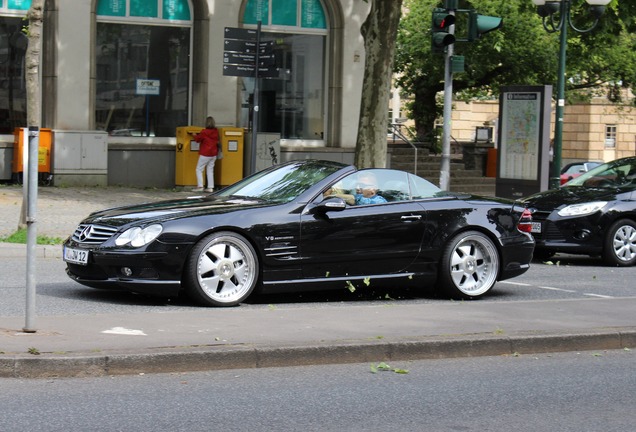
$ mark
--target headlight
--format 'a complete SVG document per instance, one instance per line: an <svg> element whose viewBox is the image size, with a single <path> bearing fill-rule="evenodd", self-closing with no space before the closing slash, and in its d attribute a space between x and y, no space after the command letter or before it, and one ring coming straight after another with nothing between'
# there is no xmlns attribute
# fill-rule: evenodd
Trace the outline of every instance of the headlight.
<svg viewBox="0 0 636 432"><path fill-rule="evenodd" d="M596 212L605 206L608 203L603 201L599 201L597 202L593 202L580 204L570 205L558 211L558 215L563 217L574 216L581 216L591 214Z"/></svg>
<svg viewBox="0 0 636 432"><path fill-rule="evenodd" d="M122 233L115 241L116 246L121 246L129 244L133 247L140 247L149 243L158 237L162 231L162 226L158 224L154 224L142 229L138 227L131 228Z"/></svg>

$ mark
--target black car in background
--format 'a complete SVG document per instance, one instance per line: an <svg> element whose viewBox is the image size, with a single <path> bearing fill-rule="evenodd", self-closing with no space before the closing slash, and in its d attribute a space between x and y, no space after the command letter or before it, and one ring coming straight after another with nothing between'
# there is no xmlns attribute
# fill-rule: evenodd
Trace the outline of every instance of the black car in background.
<svg viewBox="0 0 636 432"><path fill-rule="evenodd" d="M603 164L571 180L560 188L535 194L522 200L532 213L533 223L532 234L536 240L535 258L546 260L558 252L596 256L601 256L608 265L617 266L633 266L636 262L636 157L628 157Z"/></svg>
<svg viewBox="0 0 636 432"><path fill-rule="evenodd" d="M437 286L452 298L478 298L487 293L497 281L514 277L528 271L535 243L530 235L531 217L523 206L504 199L446 193L426 180L402 171L383 169L357 170L353 167L335 162L307 160L290 162L256 173L214 194L117 208L96 212L85 218L63 245L68 275L74 280L90 287L119 289L165 296L176 296L184 292L203 305L230 306L242 302L257 288L264 292L285 292L334 288L362 289L388 283L398 286L415 283L424 288Z"/></svg>

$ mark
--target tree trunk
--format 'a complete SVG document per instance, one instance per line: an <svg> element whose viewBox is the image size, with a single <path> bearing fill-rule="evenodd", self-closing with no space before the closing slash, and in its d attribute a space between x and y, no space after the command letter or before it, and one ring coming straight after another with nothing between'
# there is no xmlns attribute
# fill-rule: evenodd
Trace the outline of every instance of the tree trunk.
<svg viewBox="0 0 636 432"><path fill-rule="evenodd" d="M436 100L437 88L425 87L416 89L414 101L412 108L412 113L415 124L416 133L419 140L428 141L435 141L435 121L441 113L437 105Z"/></svg>
<svg viewBox="0 0 636 432"><path fill-rule="evenodd" d="M27 91L27 126L40 126L41 119L40 82L40 73L41 39L43 19L43 8L44 0L32 0L27 16L29 23L28 31L29 41L25 59L26 67L25 76Z"/></svg>
<svg viewBox="0 0 636 432"><path fill-rule="evenodd" d="M365 49L365 68L363 80L360 114L356 147L355 163L358 168L377 167L386 167L388 120L388 114L396 38L398 26L402 11L402 0L371 0L371 9L367 18L361 28L361 33L364 39Z"/></svg>
<svg viewBox="0 0 636 432"><path fill-rule="evenodd" d="M27 113L27 127L40 127L41 117L40 65L41 49L41 39L43 19L43 8L44 0L32 0L30 9L27 14L27 18L29 22L28 29L28 37L29 41L25 56L25 70ZM27 201L23 197L23 204L21 210L20 218L18 222L18 229L24 229L27 225ZM23 177L27 176L27 170L24 166Z"/></svg>

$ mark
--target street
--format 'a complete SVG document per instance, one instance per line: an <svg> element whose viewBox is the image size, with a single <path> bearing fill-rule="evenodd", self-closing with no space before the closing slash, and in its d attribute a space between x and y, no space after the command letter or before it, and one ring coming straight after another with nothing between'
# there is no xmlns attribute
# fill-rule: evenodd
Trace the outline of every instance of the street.
<svg viewBox="0 0 636 432"><path fill-rule="evenodd" d="M242 369L201 373L145 374L121 377L34 380L0 379L0 404L4 413L0 418L0 430L16 432L61 431L266 431L492 431L573 432L590 431L621 432L632 430L636 421L634 406L636 378L633 372L636 361L634 352L627 350L528 355L398 362L387 365L394 370L378 370L379 363L256 369Z"/></svg>
<svg viewBox="0 0 636 432"><path fill-rule="evenodd" d="M497 283L493 291L480 302L517 301L545 301L581 299L635 297L636 291L633 284L626 282L633 276L634 268L604 267L600 260L582 256L563 256L558 256L549 264L533 262L530 271L519 277ZM59 259L37 259L37 310L39 315L62 315L104 313L135 313L159 311L168 309L172 311L201 309L186 298L166 300L120 292L111 292L88 288L71 281L64 272L65 264ZM240 308L266 308L274 305L287 308L302 307L308 303L319 304L333 308L368 302L398 302L421 303L449 302L449 300L436 297L432 290L404 289L368 289L351 292L343 286L343 290L309 293L253 296ZM25 258L5 258L0 263L0 271L3 281L0 291L3 300L0 306L0 316L20 316L24 314L26 269Z"/></svg>

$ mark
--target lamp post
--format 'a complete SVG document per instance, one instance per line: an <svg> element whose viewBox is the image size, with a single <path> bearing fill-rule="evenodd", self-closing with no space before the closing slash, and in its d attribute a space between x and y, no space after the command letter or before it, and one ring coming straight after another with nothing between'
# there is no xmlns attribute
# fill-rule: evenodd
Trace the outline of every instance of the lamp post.
<svg viewBox="0 0 636 432"><path fill-rule="evenodd" d="M594 20L588 28L580 29L573 24L570 11L572 4L572 0L532 0L537 7L537 13L542 17L544 29L549 33L560 32L560 40L559 63L557 85L557 102L555 118L555 126L553 152L552 176L550 180L550 188L558 188L560 184L560 176L562 151L563 117L565 102L565 79L567 36L568 27L579 33L585 33L595 29L606 6L612 0L585 0L590 6L589 11Z"/></svg>

